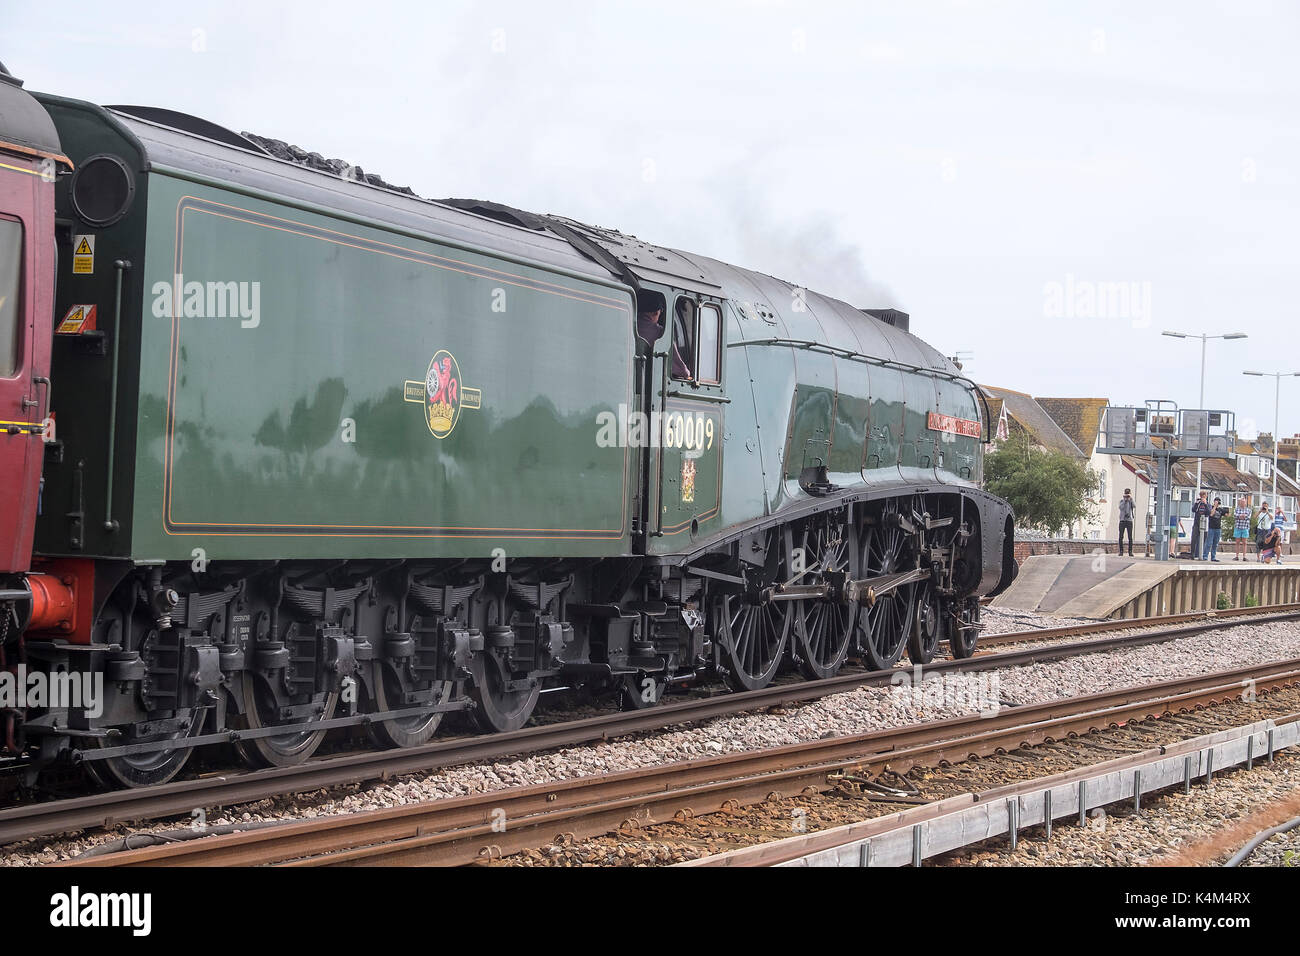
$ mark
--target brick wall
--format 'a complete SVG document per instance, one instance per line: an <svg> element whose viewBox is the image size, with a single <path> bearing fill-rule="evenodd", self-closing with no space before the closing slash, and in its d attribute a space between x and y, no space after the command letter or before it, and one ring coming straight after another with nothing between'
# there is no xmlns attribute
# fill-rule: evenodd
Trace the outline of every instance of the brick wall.
<svg viewBox="0 0 1300 956"><path fill-rule="evenodd" d="M1031 555L1056 554L1073 554L1078 555L1095 553L1100 550L1113 555L1118 551L1117 541L1106 541L1090 539L1018 539L1014 543L1014 554L1018 563L1023 562L1025 558ZM1135 544L1135 555L1141 550L1140 544Z"/></svg>

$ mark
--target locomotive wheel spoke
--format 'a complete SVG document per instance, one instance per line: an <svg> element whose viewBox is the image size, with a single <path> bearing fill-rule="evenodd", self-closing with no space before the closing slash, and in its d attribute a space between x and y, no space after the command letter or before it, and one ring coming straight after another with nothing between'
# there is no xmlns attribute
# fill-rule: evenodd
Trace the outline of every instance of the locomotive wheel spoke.
<svg viewBox="0 0 1300 956"><path fill-rule="evenodd" d="M917 585L913 583L892 590L878 598L874 605L861 604L857 616L857 638L865 661L871 669L880 670L890 669L898 662L913 628L914 607ZM889 505L878 522L866 525L861 531L859 546L861 576L873 577L907 570L913 560L907 535L892 520L897 513L895 506Z"/></svg>
<svg viewBox="0 0 1300 956"><path fill-rule="evenodd" d="M950 650L955 659L965 659L973 656L978 642L979 631L977 627L968 627L964 628L958 625L979 625L980 607L977 599L968 602L960 617L960 621L949 621L946 629Z"/></svg>
<svg viewBox="0 0 1300 956"><path fill-rule="evenodd" d="M749 604L741 595L731 595L722 600L722 610L724 634L722 643L728 683L736 690L754 690L769 685L784 655L790 628L789 602L774 602L764 605Z"/></svg>
<svg viewBox="0 0 1300 956"><path fill-rule="evenodd" d="M774 601L763 604L752 603L745 595L733 594L721 598L716 607L721 655L727 682L734 690L755 690L767 686L776 674L785 654L791 628L792 602ZM785 579L789 565L781 532L775 529L768 532L767 546L769 554L775 549L780 549L780 560L776 563L772 581Z"/></svg>
<svg viewBox="0 0 1300 956"><path fill-rule="evenodd" d="M854 614L850 605L832 597L809 599L797 602L794 614L792 644L800 670L809 679L824 679L835 675L841 668L849 650L853 632ZM825 582L829 573L847 571L852 577L857 563L849 559L853 553L847 525L829 516L814 520L800 536L807 570L801 584L820 584Z"/></svg>
<svg viewBox="0 0 1300 956"><path fill-rule="evenodd" d="M927 585L920 589L916 601L914 622L908 640L908 655L913 664L929 664L933 659L941 637L942 625L941 619L942 607L932 588Z"/></svg>
<svg viewBox="0 0 1300 956"><path fill-rule="evenodd" d="M908 657L913 664L928 664L934 659L938 645L943 636L943 623L944 606L933 582L925 581L916 585L913 592L914 616L908 639ZM910 511L914 521L921 522L928 511L924 497L918 495L911 501ZM942 528L926 532L927 545L939 546L946 542L940 540L946 533Z"/></svg>

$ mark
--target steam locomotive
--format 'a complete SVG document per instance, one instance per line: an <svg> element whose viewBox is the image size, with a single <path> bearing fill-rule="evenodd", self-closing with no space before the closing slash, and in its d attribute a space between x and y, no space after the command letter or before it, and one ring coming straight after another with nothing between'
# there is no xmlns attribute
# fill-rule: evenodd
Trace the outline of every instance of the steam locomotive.
<svg viewBox="0 0 1300 956"><path fill-rule="evenodd" d="M446 714L463 713L488 732L522 727L546 690L579 687L643 708L678 686L718 679L739 690L764 687L784 668L825 679L853 658L875 669L932 658L943 640L957 657L975 651L981 598L1007 586L1014 574L1010 507L979 487L987 417L978 388L954 365L911 333L906 313L853 306L782 280L587 224L475 200L426 201L359 170L177 112L28 93L6 73L0 88L0 416L0 485L3 489L0 676L39 675L69 698L6 704L3 744L30 772L75 761L106 786L149 786L175 777L198 747L229 743L253 766L286 766L308 759L329 732L364 726L379 746L410 747L428 742Z"/></svg>

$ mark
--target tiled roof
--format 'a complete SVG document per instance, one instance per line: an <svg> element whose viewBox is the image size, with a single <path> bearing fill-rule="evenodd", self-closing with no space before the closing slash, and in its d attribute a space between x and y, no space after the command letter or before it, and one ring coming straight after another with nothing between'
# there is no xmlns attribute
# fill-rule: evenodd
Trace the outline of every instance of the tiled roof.
<svg viewBox="0 0 1300 956"><path fill-rule="evenodd" d="M1122 463L1145 482L1154 485L1157 481L1156 469L1152 460L1140 458L1129 455L1121 455Z"/></svg>
<svg viewBox="0 0 1300 956"><path fill-rule="evenodd" d="M1272 494L1273 484L1272 476L1262 479L1254 472L1240 471L1229 461L1222 459L1204 459L1202 463L1202 487L1212 492ZM1194 460L1186 459L1174 463L1173 476L1175 484L1182 486L1194 486L1196 482L1196 466ZM1277 474L1277 489L1279 495L1294 495L1300 492L1300 485L1280 469Z"/></svg>
<svg viewBox="0 0 1300 956"><path fill-rule="evenodd" d="M1272 494L1272 478L1260 479L1256 474L1238 471L1231 462L1224 459L1203 459L1201 487L1209 491L1211 498L1218 496L1226 499L1229 495L1244 494ZM1125 455L1121 457L1124 464L1141 479L1152 485L1156 483L1157 477L1154 461L1136 456ZM1174 485L1181 487L1193 487L1196 483L1196 468L1194 460L1184 459L1174 463L1172 474ZM1278 495L1300 496L1300 483L1279 470L1277 484Z"/></svg>
<svg viewBox="0 0 1300 956"><path fill-rule="evenodd" d="M1241 491L1256 492L1261 491L1258 477L1250 473L1238 471L1231 462L1224 459L1203 459L1202 464L1202 488L1214 492L1236 493ZM1191 459L1183 459L1174 463L1173 476L1175 483L1182 486L1194 486L1196 482L1196 462Z"/></svg>
<svg viewBox="0 0 1300 956"><path fill-rule="evenodd" d="M994 398L1001 399L1010 418L1026 431L1036 443L1046 448L1059 451L1076 458L1088 458L1044 409L1028 394L1008 389L986 386L980 386L991 402Z"/></svg>
<svg viewBox="0 0 1300 956"><path fill-rule="evenodd" d="M1103 411L1109 404L1109 400L1104 398L1050 398L1038 397L1036 401L1068 436L1079 450L1090 455L1097 443Z"/></svg>

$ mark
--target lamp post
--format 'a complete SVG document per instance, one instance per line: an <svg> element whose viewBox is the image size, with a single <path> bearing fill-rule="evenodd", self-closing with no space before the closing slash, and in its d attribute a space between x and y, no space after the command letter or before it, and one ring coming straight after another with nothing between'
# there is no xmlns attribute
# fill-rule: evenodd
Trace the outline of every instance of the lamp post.
<svg viewBox="0 0 1300 956"><path fill-rule="evenodd" d="M1271 496L1274 508L1277 508L1276 476L1278 452L1280 401L1280 381L1282 377L1300 376L1300 373L1244 371L1243 374L1250 376L1275 378L1275 417L1273 439L1272 489Z"/></svg>
<svg viewBox="0 0 1300 956"><path fill-rule="evenodd" d="M1213 335L1203 333L1199 334L1187 333L1165 330L1162 335L1181 339L1198 338L1202 341L1201 369L1199 401L1198 410L1203 410L1205 406L1204 392L1206 361L1206 347L1209 339L1219 339L1230 340L1247 338L1246 333L1232 333ZM1197 463L1196 488L1193 494L1193 505L1198 500L1202 481L1202 460L1198 456ZM1200 551L1199 542L1193 539L1192 546L1194 559L1199 557Z"/></svg>

